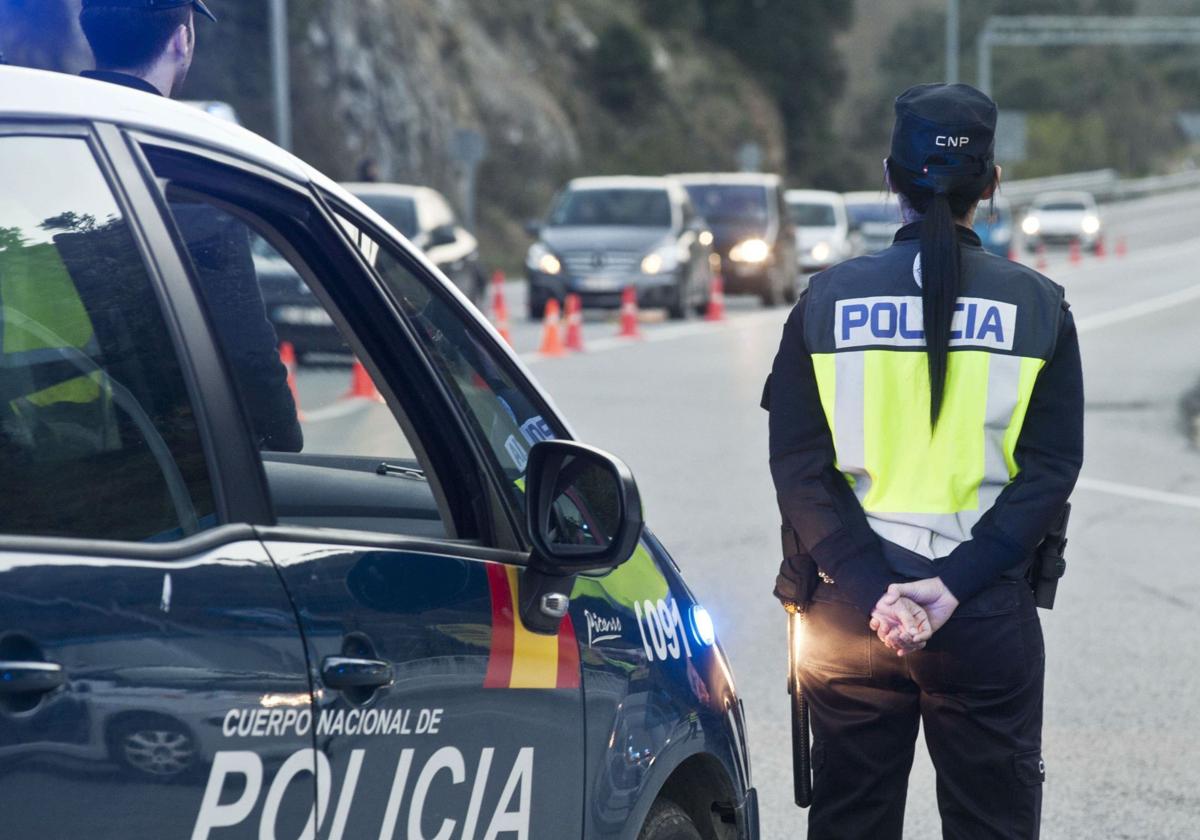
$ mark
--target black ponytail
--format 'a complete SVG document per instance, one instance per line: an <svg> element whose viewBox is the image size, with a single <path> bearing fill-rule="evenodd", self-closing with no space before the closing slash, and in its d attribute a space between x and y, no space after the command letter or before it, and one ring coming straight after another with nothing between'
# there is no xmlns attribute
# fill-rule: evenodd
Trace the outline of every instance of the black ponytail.
<svg viewBox="0 0 1200 840"><path fill-rule="evenodd" d="M962 259L955 219L965 216L994 180L994 170L989 165L983 175L957 179L945 190L927 187L922 177L899 166L889 159L889 175L892 185L922 217L920 231L920 259L922 286L923 317L930 387L930 427L935 428L942 408L947 376L951 327L962 284Z"/></svg>
<svg viewBox="0 0 1200 840"><path fill-rule="evenodd" d="M923 316L931 394L930 407L930 426L935 428L941 411L947 373L951 325L961 286L961 256L954 219L948 197L943 193L937 193L932 198L924 214L920 232L920 259L921 263Z"/></svg>

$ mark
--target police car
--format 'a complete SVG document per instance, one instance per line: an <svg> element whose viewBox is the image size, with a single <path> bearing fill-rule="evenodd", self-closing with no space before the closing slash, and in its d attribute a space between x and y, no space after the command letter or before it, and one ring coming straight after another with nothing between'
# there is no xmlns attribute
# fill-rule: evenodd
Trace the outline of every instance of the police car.
<svg viewBox="0 0 1200 840"><path fill-rule="evenodd" d="M619 460L580 443L520 363L456 288L382 219L327 178L255 135L186 106L90 80L0 67L0 488L0 836L7 838L436 838L440 840L556 840L575 838L750 840L759 836L741 704L708 616L691 595L669 555L642 524L636 483ZM255 236L292 265L337 326L377 391L316 406L305 403L323 372L297 382L279 363L260 295L249 294Z"/></svg>

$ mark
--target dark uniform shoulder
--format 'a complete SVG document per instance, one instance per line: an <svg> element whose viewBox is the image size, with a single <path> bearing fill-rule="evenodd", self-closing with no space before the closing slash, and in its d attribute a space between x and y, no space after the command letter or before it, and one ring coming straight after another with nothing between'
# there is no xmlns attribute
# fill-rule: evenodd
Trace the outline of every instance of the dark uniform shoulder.
<svg viewBox="0 0 1200 840"><path fill-rule="evenodd" d="M982 274L999 279L1007 283L1022 284L1030 291L1041 296L1054 299L1062 306L1069 306L1065 300L1065 288L1032 267L1017 261L979 249L974 252L978 261L978 268Z"/></svg>

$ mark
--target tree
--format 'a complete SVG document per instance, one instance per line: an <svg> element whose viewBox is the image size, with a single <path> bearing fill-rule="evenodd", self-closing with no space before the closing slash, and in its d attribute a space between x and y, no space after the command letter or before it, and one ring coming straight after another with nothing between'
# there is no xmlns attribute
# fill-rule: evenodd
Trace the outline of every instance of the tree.
<svg viewBox="0 0 1200 840"><path fill-rule="evenodd" d="M806 0L802 4L791 0L701 0L704 32L709 39L732 50L770 91L778 103L786 126L789 172L800 177L814 177L826 165L833 142L830 114L844 86L845 75L835 37L852 23L854 4L851 0Z"/></svg>

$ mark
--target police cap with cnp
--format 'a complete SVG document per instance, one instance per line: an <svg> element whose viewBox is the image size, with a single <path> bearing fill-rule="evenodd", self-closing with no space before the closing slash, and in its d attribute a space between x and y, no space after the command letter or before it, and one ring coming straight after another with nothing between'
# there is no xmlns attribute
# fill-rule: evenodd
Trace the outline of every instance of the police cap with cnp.
<svg viewBox="0 0 1200 840"><path fill-rule="evenodd" d="M891 154L893 161L911 172L928 176L931 186L944 186L947 181L981 175L993 164L997 106L990 97L973 87L963 84L925 84L912 87L895 100L896 119L892 137Z"/></svg>
<svg viewBox="0 0 1200 840"><path fill-rule="evenodd" d="M216 23L216 17L202 0L82 0L82 8L117 8L140 9L152 12L187 6L192 6L200 14Z"/></svg>

